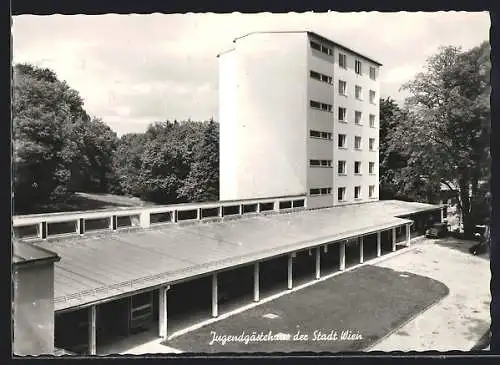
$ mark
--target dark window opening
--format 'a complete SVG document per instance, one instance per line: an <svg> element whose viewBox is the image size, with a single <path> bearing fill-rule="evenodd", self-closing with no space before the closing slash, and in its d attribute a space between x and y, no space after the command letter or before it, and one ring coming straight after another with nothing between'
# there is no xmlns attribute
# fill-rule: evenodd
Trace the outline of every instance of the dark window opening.
<svg viewBox="0 0 500 365"><path fill-rule="evenodd" d="M85 231L91 231L109 229L110 227L110 218L99 218L97 219L85 219Z"/></svg>
<svg viewBox="0 0 500 365"><path fill-rule="evenodd" d="M23 226L15 227L13 228L15 236L18 238L35 238L39 236L39 225L26 225L28 226Z"/></svg>
<svg viewBox="0 0 500 365"><path fill-rule="evenodd" d="M243 205L243 213L250 213L257 212L257 204L246 204L248 205Z"/></svg>
<svg viewBox="0 0 500 365"><path fill-rule="evenodd" d="M67 221L69 222L65 222L49 223L47 225L47 235L56 235L61 234L76 233L77 231L77 222L75 221ZM109 226L109 220L108 222L108 228Z"/></svg>
<svg viewBox="0 0 500 365"><path fill-rule="evenodd" d="M216 208L205 208L201 210L201 218L218 217L219 215L219 209L215 207Z"/></svg>
<svg viewBox="0 0 500 365"><path fill-rule="evenodd" d="M164 212L160 213L154 213L150 214L150 224L153 224L171 222L172 220L172 212Z"/></svg>
<svg viewBox="0 0 500 365"><path fill-rule="evenodd" d="M282 201L279 203L279 207L280 211L282 209L288 209L292 208L292 202L290 201Z"/></svg>
<svg viewBox="0 0 500 365"><path fill-rule="evenodd" d="M235 205L237 206L226 206L222 208L223 210L223 216L234 215L240 214L239 213L239 206Z"/></svg>
<svg viewBox="0 0 500 365"><path fill-rule="evenodd" d="M197 219L197 210L195 209L193 210L181 210L177 211L177 219L178 221L189 220Z"/></svg>
<svg viewBox="0 0 500 365"><path fill-rule="evenodd" d="M270 202L268 203L260 203L260 210L261 212L265 211L269 211L274 209L274 203Z"/></svg>

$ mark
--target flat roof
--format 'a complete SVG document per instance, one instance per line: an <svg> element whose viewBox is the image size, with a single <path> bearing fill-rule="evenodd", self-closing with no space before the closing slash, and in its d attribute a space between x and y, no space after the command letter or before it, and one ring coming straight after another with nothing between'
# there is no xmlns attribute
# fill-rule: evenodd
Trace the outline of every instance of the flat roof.
<svg viewBox="0 0 500 365"><path fill-rule="evenodd" d="M100 236L78 237L36 243L41 246L57 253L62 258L55 266L55 311L85 306L111 298L154 287L265 259L299 250L375 232L406 224L411 221L398 217L422 211L439 209L439 206L397 201L379 201L375 202L273 215L263 215L226 221L185 225L167 225L160 228L137 231L107 233Z"/></svg>
<svg viewBox="0 0 500 365"><path fill-rule="evenodd" d="M297 30L295 31L257 31L248 33L234 39L233 41L234 43L239 39L255 34L278 33L306 33L326 42L343 49L374 63L379 66L382 66L382 63L379 62L350 48L316 33L311 31L303 30Z"/></svg>
<svg viewBox="0 0 500 365"><path fill-rule="evenodd" d="M57 261L61 258L55 253L40 247L37 247L31 244L17 240L12 240L13 248L12 260L14 264L24 264L33 262L38 261Z"/></svg>

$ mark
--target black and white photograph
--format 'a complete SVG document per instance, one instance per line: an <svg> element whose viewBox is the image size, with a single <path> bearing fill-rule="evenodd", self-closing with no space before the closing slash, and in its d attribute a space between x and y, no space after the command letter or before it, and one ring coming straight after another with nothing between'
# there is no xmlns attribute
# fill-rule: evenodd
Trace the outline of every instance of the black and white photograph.
<svg viewBox="0 0 500 365"><path fill-rule="evenodd" d="M78 357L161 354L175 357L188 354L331 353L414 351L490 351L491 105L490 16L489 12L308 12L298 13L226 13L61 15L12 15L11 105L12 151L12 352L14 356L47 355Z"/></svg>

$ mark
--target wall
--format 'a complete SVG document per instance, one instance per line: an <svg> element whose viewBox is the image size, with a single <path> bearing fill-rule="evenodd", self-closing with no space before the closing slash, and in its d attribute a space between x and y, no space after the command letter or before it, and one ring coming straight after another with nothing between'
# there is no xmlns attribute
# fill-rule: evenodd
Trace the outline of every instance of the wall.
<svg viewBox="0 0 500 365"><path fill-rule="evenodd" d="M378 200L379 182L379 155L378 151L379 141L379 99L380 95L379 80L379 66L363 58L357 56L339 47L334 47L334 54L334 120L334 185L335 205ZM337 171L338 160L346 160L347 176L338 176ZM340 204L337 200L337 187L346 186L346 201ZM338 118L338 107L345 107L347 111L347 123L339 123ZM347 149L338 149L338 134L347 134ZM339 52L347 55L347 70L338 66ZM339 95L339 80L347 81L347 96ZM355 136L362 136L362 150L354 150L354 142ZM362 60L362 76L355 73L355 59ZM354 176L354 161L361 161L361 168L362 174ZM356 100L355 95L355 85L362 86L362 100ZM354 201L354 188L357 185L361 186L361 199ZM362 112L362 125L355 125L355 110ZM375 66L377 70L375 81L369 78L369 66ZM369 90L375 90L375 104L369 104ZM375 128L369 128L369 114L375 114ZM375 197L370 199L368 195L369 185L375 185ZM375 162L374 175L368 175L369 161ZM375 138L374 151L369 151L369 138Z"/></svg>
<svg viewBox="0 0 500 365"><path fill-rule="evenodd" d="M219 55L219 107L220 147L219 168L220 200L227 200L236 199L237 193L237 161L235 152L237 148L237 118L236 109L237 105L236 100L236 55L234 50Z"/></svg>
<svg viewBox="0 0 500 365"><path fill-rule="evenodd" d="M308 75L306 65L306 33L257 33L237 40L233 60L221 57L220 69L221 77L220 111L221 137L221 169L220 196L221 200L258 198L304 194L307 190L306 177L307 163L305 134L307 130L306 123L306 84ZM228 111L232 101L235 105L235 112ZM227 63L236 65L233 70L227 68ZM235 100L229 94L234 90Z"/></svg>
<svg viewBox="0 0 500 365"><path fill-rule="evenodd" d="M14 265L13 282L14 290L13 296L14 302L13 307L13 319L14 331L13 352L17 355L29 355L52 354L54 349L54 308L53 304L54 290L54 274L53 263L37 263L18 265Z"/></svg>

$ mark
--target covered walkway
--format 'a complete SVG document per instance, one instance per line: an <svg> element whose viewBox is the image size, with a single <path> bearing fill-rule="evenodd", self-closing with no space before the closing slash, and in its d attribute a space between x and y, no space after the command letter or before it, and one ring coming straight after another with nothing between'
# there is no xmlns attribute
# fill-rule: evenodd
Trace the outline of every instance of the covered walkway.
<svg viewBox="0 0 500 365"><path fill-rule="evenodd" d="M410 245L412 214L439 211L440 207L425 204L390 201L380 201L365 204L271 215L260 215L229 221L166 226L137 231L108 232L101 235L42 241L36 244L57 253L63 259L55 266L56 346L59 338L66 339L68 334L57 330L66 326L57 324L75 320L74 328L80 329L80 339L87 339L80 351L92 354L97 352L97 344L116 337L130 335L131 329L146 330L156 328L160 337L167 338L167 319L180 320L177 315L189 317L182 303L197 304L197 313L205 313L204 317L217 317L221 311L231 307L231 300L238 302L243 298L249 302L261 300L260 287L266 279L269 266L261 273L261 267L273 258L284 270L280 290L290 289L304 280L320 279L323 271L321 264L323 258L329 270L343 270L353 262L361 263L367 258L380 256L385 245L395 252L397 244ZM116 317L112 322L123 324L112 328L104 324L111 313ZM173 298L174 291L183 298ZM232 275L236 268L240 269L238 275Z"/></svg>

